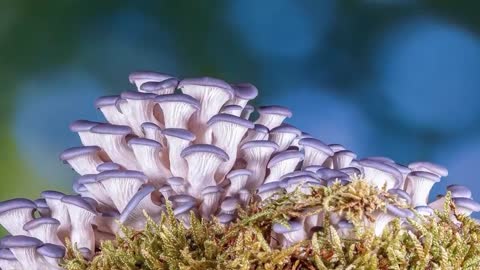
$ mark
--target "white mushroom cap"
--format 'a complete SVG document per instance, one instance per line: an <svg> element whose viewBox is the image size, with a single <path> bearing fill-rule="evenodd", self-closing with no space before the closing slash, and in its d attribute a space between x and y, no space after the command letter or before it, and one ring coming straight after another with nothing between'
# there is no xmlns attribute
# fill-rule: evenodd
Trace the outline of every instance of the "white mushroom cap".
<svg viewBox="0 0 480 270"><path fill-rule="evenodd" d="M239 83L237 84L233 84L231 85L234 91L234 97L233 101L232 101L227 104L231 104L238 105L242 108L246 106L247 102L253 99L258 95L258 91L256 87L253 85L249 83Z"/></svg>
<svg viewBox="0 0 480 270"><path fill-rule="evenodd" d="M441 177L445 177L448 176L448 170L444 167L440 165L429 162L421 161L417 162L409 163L408 167L413 171L424 171L432 173L437 175Z"/></svg>
<svg viewBox="0 0 480 270"><path fill-rule="evenodd" d="M51 217L58 220L60 223L57 234L59 238L63 241L67 237L69 237L71 225L70 217L66 206L61 200L65 194L60 192L54 191L44 191L40 194L46 201L47 204L51 211Z"/></svg>
<svg viewBox="0 0 480 270"><path fill-rule="evenodd" d="M285 150L291 145L295 138L301 135L301 131L298 129L290 125L286 124L282 124L282 125L272 129L269 134L269 140L274 142L278 144L279 146L278 152L279 151L283 151Z"/></svg>
<svg viewBox="0 0 480 270"><path fill-rule="evenodd" d="M70 235L72 244L76 245L79 248L85 247L91 249L89 250L94 250L95 246L95 238L93 229L91 224L94 224L97 213L93 207L86 201L80 197L76 196L64 195L61 200L65 205L67 207L70 218L70 220L75 221L71 223L71 233Z"/></svg>
<svg viewBox="0 0 480 270"><path fill-rule="evenodd" d="M331 157L333 162L333 167L336 169L340 169L348 167L353 159L354 159L358 156L356 154L348 150L342 150L335 152L333 156Z"/></svg>
<svg viewBox="0 0 480 270"><path fill-rule="evenodd" d="M242 154L243 159L246 161L246 169L250 170L252 174L249 178L247 184L247 189L253 190L259 187L263 182L265 178L267 164L270 159L271 155L278 149L278 145L272 142L263 140L256 141L252 141L245 143L240 147Z"/></svg>
<svg viewBox="0 0 480 270"><path fill-rule="evenodd" d="M173 76L152 71L138 71L130 73L129 78L129 82L136 85L137 89L140 91L144 91L141 86L145 83L150 82L162 82L169 79L173 78Z"/></svg>
<svg viewBox="0 0 480 270"><path fill-rule="evenodd" d="M230 185L227 191L227 195L230 196L237 194L238 192L246 187L247 183L249 177L253 174L252 171L245 169L237 169L229 172L226 176L226 178L230 180Z"/></svg>
<svg viewBox="0 0 480 270"><path fill-rule="evenodd" d="M269 161L267 166L270 170L270 174L268 176L265 180L265 183L267 183L275 181L279 181L282 176L295 170L298 164L304 159L304 155L302 152L294 150L288 150L274 154L270 161Z"/></svg>
<svg viewBox="0 0 480 270"><path fill-rule="evenodd" d="M141 125L146 122L150 122L158 125L162 125L159 120L155 118L154 109L155 104L153 100L156 96L155 94L143 93L130 91L126 91L121 93L121 98L118 102L119 109L124 115L128 121L129 125L137 136L141 136L142 132Z"/></svg>
<svg viewBox="0 0 480 270"><path fill-rule="evenodd" d="M139 91L142 92L152 93L153 94L160 95L173 94L178 85L179 81L179 80L175 78L169 78L159 82L153 81L146 82L141 85Z"/></svg>
<svg viewBox="0 0 480 270"><path fill-rule="evenodd" d="M366 181L371 184L381 188L385 185L387 189L395 188L400 186L402 180L402 176L400 172L395 168L391 166L384 163L368 159L364 159L359 162L362 167L363 165L364 172L364 176Z"/></svg>
<svg viewBox="0 0 480 270"><path fill-rule="evenodd" d="M153 140L159 142L163 145L164 137L162 134L162 129L157 125L153 123L147 122L146 122L141 125L141 127L145 138Z"/></svg>
<svg viewBox="0 0 480 270"><path fill-rule="evenodd" d="M221 114L227 114L236 116L241 117L242 111L243 113L243 107L242 107L238 105L224 105L220 111ZM244 119L246 118L241 118Z"/></svg>
<svg viewBox="0 0 480 270"><path fill-rule="evenodd" d="M288 227L282 224L278 223L274 223L272 227L272 231L282 236L281 242L281 246L286 247L288 247L294 244L304 240L306 239L307 235L303 225L300 221L294 220L292 220L288 222Z"/></svg>
<svg viewBox="0 0 480 270"><path fill-rule="evenodd" d="M189 131L184 129L166 129L162 131L167 141L169 162L170 166L170 170L173 176L181 177L185 179L187 177L188 169L187 163L185 159L181 155L182 151L189 146L191 142L195 140L195 135Z"/></svg>
<svg viewBox="0 0 480 270"><path fill-rule="evenodd" d="M35 269L33 270L49 269L49 266L45 259L36 252L37 247L41 246L43 243L38 239L31 237L23 235L16 236L8 236L1 239L0 244L3 248L8 248L14 255L18 261L22 265L22 269Z"/></svg>
<svg viewBox="0 0 480 270"><path fill-rule="evenodd" d="M326 159L334 154L330 147L319 140L311 138L303 138L298 142L299 146L303 147L305 153L305 157L302 168L313 165L322 165L326 160Z"/></svg>
<svg viewBox="0 0 480 270"><path fill-rule="evenodd" d="M202 217L208 220L209 219L215 214L220 204L220 202L223 196L223 189L217 186L211 186L207 187L202 190L202 194L203 200L200 206L200 213Z"/></svg>
<svg viewBox="0 0 480 270"><path fill-rule="evenodd" d="M257 109L260 115L255 124L260 124L265 126L270 130L274 128L279 126L283 122L286 117L290 118L292 115L291 111L288 108L280 106L262 106Z"/></svg>
<svg viewBox="0 0 480 270"><path fill-rule="evenodd" d="M31 236L36 238L40 240L44 243L50 243L58 245L63 245L57 235L57 231L60 224L60 222L53 218L45 217L34 219L24 224L23 229L28 232Z"/></svg>
<svg viewBox="0 0 480 270"><path fill-rule="evenodd" d="M115 205L110 197L109 193L103 184L97 181L97 174L88 174L82 176L77 179L78 184L83 186L87 189L89 193L101 206L101 207L113 209L115 208ZM109 169L112 169L117 166L108 166ZM104 172L103 168L107 167L105 166L99 169Z"/></svg>
<svg viewBox="0 0 480 270"><path fill-rule="evenodd" d="M188 95L182 94L169 94L155 97L155 102L159 105L163 113L163 117L165 122L165 128L176 128L187 129L189 121L193 113L194 113L200 109L200 105L199 101L192 97Z"/></svg>
<svg viewBox="0 0 480 270"><path fill-rule="evenodd" d="M119 125L127 125L129 124L128 120L125 116L119 109L118 103L121 98L118 94L113 96L103 96L99 98L95 101L95 107L101 111L107 121L112 124Z"/></svg>
<svg viewBox="0 0 480 270"><path fill-rule="evenodd" d="M255 124L253 129L249 129L244 139L243 139L241 144L243 145L243 144L251 141L262 140L268 140L269 138L269 130L268 128L264 126L259 124Z"/></svg>
<svg viewBox="0 0 480 270"><path fill-rule="evenodd" d="M76 147L70 148L66 150L60 155L60 159L67 163L80 175L96 173L97 166L103 163L99 155L101 148L97 146L86 146L82 147Z"/></svg>
<svg viewBox="0 0 480 270"><path fill-rule="evenodd" d="M141 230L145 228L146 223L146 219L144 215L144 210L153 220L159 220L162 213L165 209L156 204L152 201L151 194L156 191L155 187L152 185L146 185L139 190L132 198L127 205L119 217L119 221L126 226L130 227L136 230Z"/></svg>
<svg viewBox="0 0 480 270"><path fill-rule="evenodd" d="M189 188L189 184L186 180L181 177L170 177L171 178L167 179L167 182L176 194L185 194Z"/></svg>

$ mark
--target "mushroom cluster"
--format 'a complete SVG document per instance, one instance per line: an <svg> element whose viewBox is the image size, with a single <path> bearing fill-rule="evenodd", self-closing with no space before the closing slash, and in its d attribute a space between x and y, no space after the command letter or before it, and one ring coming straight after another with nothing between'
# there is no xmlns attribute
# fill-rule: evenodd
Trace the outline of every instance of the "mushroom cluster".
<svg viewBox="0 0 480 270"><path fill-rule="evenodd" d="M112 239L120 232L120 224L141 231L146 223L145 213L154 220L159 220L166 209L167 200L171 203L175 217L188 227L191 213L208 220L214 217L225 226L237 218L238 209L253 201L264 202L280 191L291 192L299 190L307 194L312 191L311 187L335 184L348 185L352 178L359 178L378 188L384 188L409 207L387 204L385 212L377 213L373 225L378 236L394 218L406 219L413 216L412 208L422 215L431 215L434 209L443 209L444 196L440 196L429 204L428 199L432 186L448 173L444 167L428 162L416 162L403 166L386 157L371 157L359 159L355 153L338 144L327 144L283 122L293 115L289 109L279 106L263 106L256 109L258 117L252 122L253 105L247 104L259 94L256 87L248 83L230 84L218 79L206 77L179 80L171 76L154 72L136 72L129 75L130 82L136 86L137 91L126 91L119 95L99 97L94 104L106 118L106 123L79 120L72 123L69 128L79 135L82 145L65 150L59 157L80 175L73 183L73 196L54 191L44 191L38 200L12 199L0 203L0 224L11 234L0 240L0 269L61 269L58 263L65 253L65 239L69 239L86 259L91 259L102 241ZM307 238L323 221L321 213L306 217L293 219L286 224L274 223L271 230L284 248ZM471 192L465 186L453 185L448 188L460 212L467 215L480 209L480 205L473 200ZM341 215L331 215L330 223L337 228L340 236L348 238L354 226Z"/></svg>

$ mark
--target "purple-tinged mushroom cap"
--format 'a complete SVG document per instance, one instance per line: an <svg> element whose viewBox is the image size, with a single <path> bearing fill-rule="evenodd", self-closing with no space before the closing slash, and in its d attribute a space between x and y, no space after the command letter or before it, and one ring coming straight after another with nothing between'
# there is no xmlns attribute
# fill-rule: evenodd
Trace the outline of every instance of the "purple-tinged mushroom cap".
<svg viewBox="0 0 480 270"><path fill-rule="evenodd" d="M272 226L272 230L277 233L279 234L283 234L300 230L303 230L303 225L301 222L293 220L289 221L288 222L288 226L283 225L285 224L278 223L274 223Z"/></svg>
<svg viewBox="0 0 480 270"><path fill-rule="evenodd" d="M109 170L111 171L106 171L102 172L96 176L96 180L99 181L103 181L112 178L133 178L138 179L144 182L148 181L147 180L147 177L142 172L131 170Z"/></svg>
<svg viewBox="0 0 480 270"><path fill-rule="evenodd" d="M137 80L160 81L163 81L173 77L170 75L152 71L137 71L129 74L129 79L130 83L134 83Z"/></svg>
<svg viewBox="0 0 480 270"><path fill-rule="evenodd" d="M143 216L142 209L137 209L138 205L148 196L150 196L152 192L156 190L154 186L152 185L147 185L143 187L130 199L130 200L121 214L119 218L120 223L125 223L127 219L131 216L134 211L139 211L136 216ZM160 209L160 206L157 207Z"/></svg>
<svg viewBox="0 0 480 270"><path fill-rule="evenodd" d="M85 199L78 196L68 195L66 195L62 197L61 201L64 203L76 206L81 208L85 210L93 213L96 214L96 210L92 207L92 205L85 200Z"/></svg>
<svg viewBox="0 0 480 270"><path fill-rule="evenodd" d="M402 189L394 188L396 189L392 189L388 190L389 193L395 195L399 198L404 200L407 204L410 204L411 202L411 198L409 194L403 190Z"/></svg>
<svg viewBox="0 0 480 270"><path fill-rule="evenodd" d="M127 100L152 100L158 95L153 94L145 93L134 91L125 91L120 94L121 98Z"/></svg>
<svg viewBox="0 0 480 270"><path fill-rule="evenodd" d="M34 219L24 224L23 228L25 231L29 231L42 225L48 224L55 225L60 225L60 222L56 219L48 217L42 217L40 218Z"/></svg>
<svg viewBox="0 0 480 270"><path fill-rule="evenodd" d="M290 159L299 159L300 161L303 160L304 156L304 155L302 152L294 150L288 150L281 152L274 155L270 160L267 166L267 168L271 168L280 162Z"/></svg>
<svg viewBox="0 0 480 270"><path fill-rule="evenodd" d="M434 214L434 210L431 207L427 206L418 206L414 208L416 209L414 210L416 210L418 214L426 216L431 216Z"/></svg>
<svg viewBox="0 0 480 270"><path fill-rule="evenodd" d="M253 85L249 83L240 83L236 84L231 85L234 91L236 97L243 99L250 100L254 99L258 94L258 89Z"/></svg>
<svg viewBox="0 0 480 270"><path fill-rule="evenodd" d="M90 129L100 124L104 124L103 123L86 120L77 120L70 124L70 130L73 132L79 132L86 131L90 131Z"/></svg>
<svg viewBox="0 0 480 270"><path fill-rule="evenodd" d="M97 171L100 172L111 170L120 170L122 169L121 165L118 164L113 162L106 162L97 166Z"/></svg>
<svg viewBox="0 0 480 270"><path fill-rule="evenodd" d="M166 90L176 89L178 85L179 81L177 78L170 78L162 81L149 81L142 84L140 86L139 90L149 93L155 93L162 92Z"/></svg>
<svg viewBox="0 0 480 270"><path fill-rule="evenodd" d="M46 191L41 192L41 196L46 199L50 199L61 200L62 197L66 195L65 194L61 192L58 191L48 190Z"/></svg>
<svg viewBox="0 0 480 270"><path fill-rule="evenodd" d="M472 198L472 194L471 190L467 187L462 185L450 185L448 186L447 187L447 191L450 191L453 198L457 198L461 197L466 198Z"/></svg>
<svg viewBox="0 0 480 270"><path fill-rule="evenodd" d="M463 208L471 212L476 212L480 211L480 204L477 202L469 198L452 198L453 203L457 206L457 210L459 208Z"/></svg>
<svg viewBox="0 0 480 270"><path fill-rule="evenodd" d="M281 106L272 105L270 106L261 106L257 109L260 114L274 114L284 116L289 118L292 116L292 112L288 108Z"/></svg>
<svg viewBox="0 0 480 270"><path fill-rule="evenodd" d="M18 235L14 236L9 236L5 237L0 240L0 246L2 247L11 249L12 248L28 248L42 246L43 242L36 238L28 236L22 235Z"/></svg>
<svg viewBox="0 0 480 270"><path fill-rule="evenodd" d="M62 161L66 161L81 156L93 154L98 152L101 151L101 148L97 146L84 146L80 147L75 147L69 148L62 152L63 153L59 156Z"/></svg>
<svg viewBox="0 0 480 270"><path fill-rule="evenodd" d="M162 132L162 134L166 136L170 136L178 138L189 141L191 141L195 140L196 136L191 132L189 130L176 128L167 128L169 129L164 129Z"/></svg>
<svg viewBox="0 0 480 270"><path fill-rule="evenodd" d="M304 146L308 146L321 151L325 153L329 156L332 156L334 153L330 147L321 141L317 139L311 138L303 138L297 143L300 145L306 147Z"/></svg>
<svg viewBox="0 0 480 270"><path fill-rule="evenodd" d="M244 143L241 147L242 150L257 147L265 147L274 149L275 152L278 148L278 145L275 143L270 141L264 140L258 140L256 141L251 141Z"/></svg>
<svg viewBox="0 0 480 270"><path fill-rule="evenodd" d="M197 145L192 145L185 148L181 153L181 157L185 158L185 157L195 153L210 153L215 155L219 158L224 161L228 161L229 157L226 152L219 148L213 145L203 144L195 144Z"/></svg>
<svg viewBox="0 0 480 270"><path fill-rule="evenodd" d="M188 95L184 94L176 93L178 94L172 94L160 95L155 98L155 102L160 103L175 102L179 102L188 104L197 109L201 108L200 107L200 104L198 100Z"/></svg>
<svg viewBox="0 0 480 270"><path fill-rule="evenodd" d="M371 160L383 163L394 163L396 162L392 159L387 157L379 156L370 156L372 157L367 157L363 159L366 160Z"/></svg>
<svg viewBox="0 0 480 270"><path fill-rule="evenodd" d="M95 104L95 107L99 109L100 108L108 106L116 106L117 102L120 97L119 95L110 95L108 96L104 96L97 98L94 104Z"/></svg>
<svg viewBox="0 0 480 270"><path fill-rule="evenodd" d="M1 248L0 251L0 259L5 260L9 260L9 261L13 260L17 260L15 256L12 252L12 251L6 248Z"/></svg>
<svg viewBox="0 0 480 270"><path fill-rule="evenodd" d="M233 97L234 92L232 88L229 84L222 80L214 78L208 77L202 77L198 78L188 78L181 80L178 86L179 89L183 88L188 85L192 85L209 87L213 87L223 89L228 92L231 97Z"/></svg>
<svg viewBox="0 0 480 270"><path fill-rule="evenodd" d="M0 214L2 214L8 211L25 208L30 209L36 209L36 205L33 201L26 199L20 198L16 198L18 199L12 199L1 202L0 203Z"/></svg>
<svg viewBox="0 0 480 270"><path fill-rule="evenodd" d="M154 140L143 138L133 138L129 140L128 141L128 145L132 146L133 145L138 145L147 146L160 149L162 148L162 145L158 142Z"/></svg>
<svg viewBox="0 0 480 270"><path fill-rule="evenodd" d="M218 114L214 116L206 123L210 126L215 124L219 122L226 122L242 126L246 128L252 129L254 128L254 124L248 120L244 119L240 117L228 114Z"/></svg>
<svg viewBox="0 0 480 270"><path fill-rule="evenodd" d="M58 245L47 243L37 248L37 252L44 257L53 258L59 259L64 257L66 252L66 251L65 247Z"/></svg>
<svg viewBox="0 0 480 270"><path fill-rule="evenodd" d="M429 162L421 161L417 162L409 163L408 167L413 170L416 171L425 171L444 177L448 176L448 170L444 167L440 165Z"/></svg>
<svg viewBox="0 0 480 270"><path fill-rule="evenodd" d="M301 131L297 128L291 125L285 123L281 125L272 129L270 132L271 133L291 133L296 135L299 136L301 135ZM268 132L268 129L267 130Z"/></svg>
<svg viewBox="0 0 480 270"><path fill-rule="evenodd" d="M132 133L132 129L128 126L115 125L109 124L98 124L89 130L93 133L104 134L123 135L127 135Z"/></svg>

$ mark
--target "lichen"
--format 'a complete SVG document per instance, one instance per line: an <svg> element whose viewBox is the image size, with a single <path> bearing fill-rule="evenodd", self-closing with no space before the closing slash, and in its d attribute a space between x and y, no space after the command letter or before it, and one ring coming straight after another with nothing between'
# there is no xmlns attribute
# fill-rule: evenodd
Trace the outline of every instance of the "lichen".
<svg viewBox="0 0 480 270"><path fill-rule="evenodd" d="M480 227L472 218L455 214L455 207L448 193L443 211L437 211L431 216L423 216L418 214L402 223L399 218L390 223L380 236L375 235L369 223L374 221L373 212L385 210L385 201L400 207L408 207L384 190L370 185L360 179L355 179L351 184L343 186L338 183L329 187L321 186L312 188L312 194L307 195L299 191L287 194L280 192L264 203L253 202L240 212L239 218L234 222L226 226L219 223L216 219L208 221L191 216L191 226L187 228L174 217L171 206L167 205L167 211L158 224L149 218L144 231L135 231L126 227L122 227L122 234L117 236L116 240L103 242L99 251L91 261L86 261L78 251L69 243L64 267L69 270L132 269L166 269L170 270L239 269L245 270L256 269L274 270L287 269L452 269L480 269ZM271 227L274 222L285 222L293 217L303 217L319 211L326 211L323 224L309 239L285 248L281 248L272 243L276 241L271 232ZM342 237L337 230L329 224L329 215L345 213L346 219L354 223L354 236Z"/></svg>

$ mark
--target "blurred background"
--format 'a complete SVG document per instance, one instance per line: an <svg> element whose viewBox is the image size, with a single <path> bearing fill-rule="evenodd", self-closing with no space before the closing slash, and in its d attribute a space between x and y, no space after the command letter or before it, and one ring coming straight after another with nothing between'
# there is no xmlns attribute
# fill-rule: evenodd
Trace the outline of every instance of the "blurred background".
<svg viewBox="0 0 480 270"><path fill-rule="evenodd" d="M92 104L96 97L131 89L127 75L134 70L155 70L183 77L208 75L232 82L252 82L261 91L257 104L277 104L290 107L295 115L288 121L328 143L341 143L362 156L374 155L389 156L402 163L420 160L429 160L448 166L451 174L433 189L432 195L443 193L447 184L458 183L469 185L480 200L480 36L479 1L358 0L310 0L170 1L48 1L2 0L0 4L0 80L2 84L0 103L0 200L18 196L28 196L34 200L44 188L68 191L75 175L57 159L63 149L80 144L77 136L69 131L68 124L77 119L103 120Z"/></svg>

